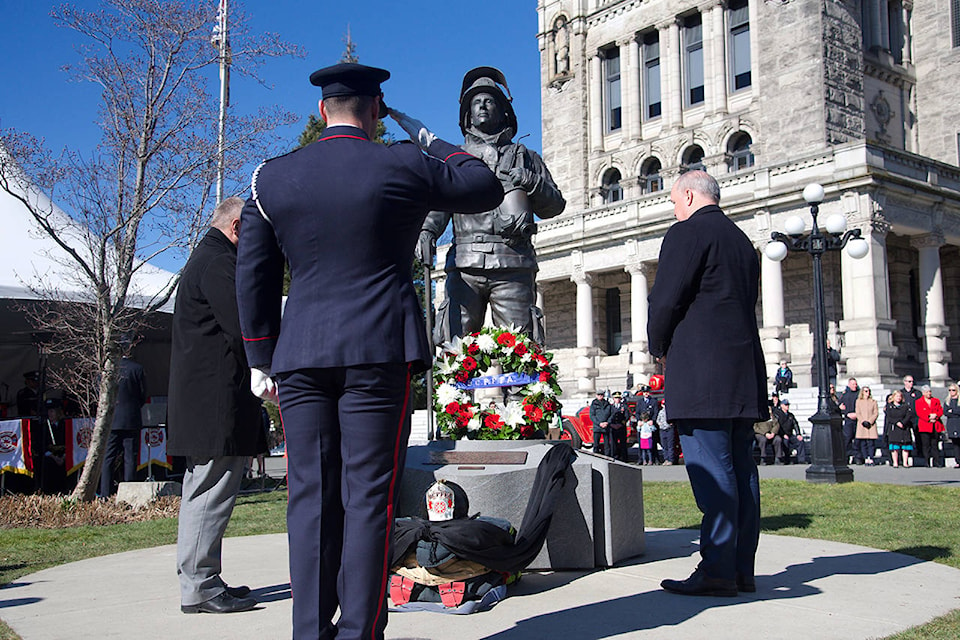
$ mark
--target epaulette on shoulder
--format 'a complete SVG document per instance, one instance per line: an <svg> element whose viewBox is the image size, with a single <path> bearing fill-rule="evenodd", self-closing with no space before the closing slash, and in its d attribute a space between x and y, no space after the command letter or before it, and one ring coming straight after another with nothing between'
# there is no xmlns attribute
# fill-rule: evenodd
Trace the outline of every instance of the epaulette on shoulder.
<svg viewBox="0 0 960 640"><path fill-rule="evenodd" d="M260 163L255 169L252 174L251 181L251 194L252 198L256 200L258 198L257 185L257 180L259 176L260 171L266 164L270 160L265 160Z"/></svg>
<svg viewBox="0 0 960 640"><path fill-rule="evenodd" d="M260 214L266 222L272 226L272 221L266 213L260 201L257 189L257 180L262 169L270 160L267 160L260 163L253 172L251 180L251 196L257 207Z"/></svg>

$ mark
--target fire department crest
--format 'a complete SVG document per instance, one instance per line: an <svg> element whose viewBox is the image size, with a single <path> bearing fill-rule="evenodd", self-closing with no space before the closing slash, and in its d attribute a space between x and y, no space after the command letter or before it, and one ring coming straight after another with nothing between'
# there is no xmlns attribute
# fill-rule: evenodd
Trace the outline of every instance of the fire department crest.
<svg viewBox="0 0 960 640"><path fill-rule="evenodd" d="M88 449L92 440L93 428L86 426L77 430L75 437L76 444L79 448Z"/></svg>
<svg viewBox="0 0 960 640"><path fill-rule="evenodd" d="M152 447L160 446L164 441L164 433L162 429L147 429L145 437L147 446Z"/></svg>
<svg viewBox="0 0 960 640"><path fill-rule="evenodd" d="M18 446L18 434L14 432L0 432L0 453L7 454L5 453L10 453L16 450Z"/></svg>

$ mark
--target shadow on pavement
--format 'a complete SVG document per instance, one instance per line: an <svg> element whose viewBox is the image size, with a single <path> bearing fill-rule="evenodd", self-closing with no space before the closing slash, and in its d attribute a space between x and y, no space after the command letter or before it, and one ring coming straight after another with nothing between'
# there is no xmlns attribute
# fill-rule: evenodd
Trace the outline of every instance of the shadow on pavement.
<svg viewBox="0 0 960 640"><path fill-rule="evenodd" d="M685 597L658 590L584 605L533 617L520 621L512 628L485 637L485 640L526 640L537 637L549 637L553 634L585 640L599 640L635 631L675 626L684 622L711 608L730 606L757 600L787 600L821 593L821 589L808 583L833 575L874 575L899 569L923 562L915 558L884 551L849 554L845 556L817 557L808 562L789 566L783 571L770 576L758 576L758 593L729 598Z"/></svg>
<svg viewBox="0 0 960 640"><path fill-rule="evenodd" d="M275 602L292 598L290 582L283 584L273 585L257 588L251 591L251 596L255 598L259 603Z"/></svg>

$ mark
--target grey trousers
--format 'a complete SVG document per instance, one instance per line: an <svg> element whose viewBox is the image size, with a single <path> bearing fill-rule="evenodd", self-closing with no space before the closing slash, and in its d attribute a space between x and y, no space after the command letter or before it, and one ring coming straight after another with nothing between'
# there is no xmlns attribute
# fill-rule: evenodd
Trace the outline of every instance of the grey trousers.
<svg viewBox="0 0 960 640"><path fill-rule="evenodd" d="M222 538L232 513L243 475L246 456L224 456L205 459L187 457L187 467L184 475L178 528L177 559L182 605L190 606L205 602L224 592L225 582L220 578Z"/></svg>

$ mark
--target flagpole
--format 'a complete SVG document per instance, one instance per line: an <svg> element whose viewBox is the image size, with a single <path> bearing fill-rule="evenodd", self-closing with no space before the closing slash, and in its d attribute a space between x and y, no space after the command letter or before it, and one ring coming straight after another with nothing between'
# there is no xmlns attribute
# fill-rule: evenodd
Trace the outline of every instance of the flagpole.
<svg viewBox="0 0 960 640"><path fill-rule="evenodd" d="M218 204L224 200L225 152L225 129L226 113L229 100L229 74L230 54L227 27L228 0L220 0L218 14L218 23L214 30L212 44L218 47L220 87L220 102L218 130L217 172L216 199Z"/></svg>

